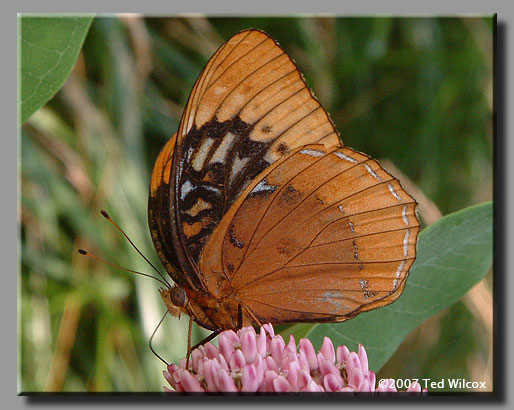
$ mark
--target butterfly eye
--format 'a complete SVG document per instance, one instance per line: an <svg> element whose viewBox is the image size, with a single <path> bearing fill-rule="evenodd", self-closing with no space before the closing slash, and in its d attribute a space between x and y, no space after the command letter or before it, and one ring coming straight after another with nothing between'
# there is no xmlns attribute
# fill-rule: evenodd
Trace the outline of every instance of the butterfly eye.
<svg viewBox="0 0 514 410"><path fill-rule="evenodd" d="M186 305L187 303L187 297L185 292L184 289L176 286L172 288L170 293L172 302L175 306L182 307Z"/></svg>

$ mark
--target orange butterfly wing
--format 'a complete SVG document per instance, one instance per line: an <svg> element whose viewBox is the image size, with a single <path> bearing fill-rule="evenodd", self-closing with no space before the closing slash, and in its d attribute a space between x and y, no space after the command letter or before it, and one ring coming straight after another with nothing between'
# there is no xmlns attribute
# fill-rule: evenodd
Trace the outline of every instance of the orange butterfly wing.
<svg viewBox="0 0 514 410"><path fill-rule="evenodd" d="M309 90L294 63L271 38L256 29L236 34L214 54L196 82L183 115L178 133L168 143L159 156L152 175L149 203L149 223L155 247L164 266L176 283L187 291L190 302L187 312L205 327L216 329L233 328L240 325L239 314L243 314L243 323L315 321L342 321L359 313L393 302L401 293L415 256L419 223L415 214L415 202L377 162L364 155L342 146L328 116Z"/></svg>
<svg viewBox="0 0 514 410"><path fill-rule="evenodd" d="M155 165L149 202L149 222L155 246L166 269L180 268L170 275L182 286L187 283L192 289L206 291L204 273L197 267L200 256L213 231L244 189L262 171L297 147L305 144L318 142L328 146L340 143L336 132L328 116L309 90L296 66L283 50L266 34L257 30L248 30L234 36L213 55L196 82L183 114L175 142L164 149Z"/></svg>
<svg viewBox="0 0 514 410"><path fill-rule="evenodd" d="M208 273L225 271L236 298L261 322L342 321L359 313L393 302L400 295L415 257L419 223L415 214L415 201L403 190L398 181L384 170L378 163L367 156L347 148L310 145L299 149L261 174L245 192L238 207L230 210L214 233L202 257L200 266L207 278L215 278ZM215 289L215 284L207 282L210 288Z"/></svg>

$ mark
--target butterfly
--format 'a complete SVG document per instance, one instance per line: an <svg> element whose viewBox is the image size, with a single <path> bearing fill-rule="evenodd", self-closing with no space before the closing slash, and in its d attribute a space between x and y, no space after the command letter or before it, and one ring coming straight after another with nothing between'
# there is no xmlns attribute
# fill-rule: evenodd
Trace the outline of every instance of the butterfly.
<svg viewBox="0 0 514 410"><path fill-rule="evenodd" d="M364 154L343 146L329 116L313 95L293 61L273 39L260 30L252 29L236 34L220 47L205 66L191 92L178 129L159 154L152 173L148 206L149 227L156 252L175 285L160 291L168 311L175 315L186 314L199 325L212 331L210 339L223 330L264 323L319 322L342 322L366 311L390 304L401 295L416 254L416 241L420 226L415 212L416 202L377 161Z"/></svg>

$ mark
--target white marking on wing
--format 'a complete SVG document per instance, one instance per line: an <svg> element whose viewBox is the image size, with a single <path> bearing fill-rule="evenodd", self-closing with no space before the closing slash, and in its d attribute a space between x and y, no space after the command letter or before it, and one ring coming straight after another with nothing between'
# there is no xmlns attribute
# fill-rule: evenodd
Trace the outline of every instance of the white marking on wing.
<svg viewBox="0 0 514 410"><path fill-rule="evenodd" d="M407 226L409 225L409 221L407 215L407 208L408 210L407 206L404 206L402 212L402 218L404 222Z"/></svg>
<svg viewBox="0 0 514 410"><path fill-rule="evenodd" d="M404 256L407 257L408 255L408 242L410 234L410 230L407 230L404 237L403 242L403 248Z"/></svg>
<svg viewBox="0 0 514 410"><path fill-rule="evenodd" d="M266 179L262 179L252 190L251 193L254 194L261 192L274 192L277 188L277 186L269 185Z"/></svg>
<svg viewBox="0 0 514 410"><path fill-rule="evenodd" d="M299 153L316 157L321 157L325 155L325 152L317 150L307 148L300 151Z"/></svg>
<svg viewBox="0 0 514 410"><path fill-rule="evenodd" d="M345 214L344 211L343 207L341 206L343 205L338 205L338 208L343 215Z"/></svg>
<svg viewBox="0 0 514 410"><path fill-rule="evenodd" d="M195 147L193 146L191 146L188 150L186 154L186 162L189 162L191 158L192 153L193 154Z"/></svg>
<svg viewBox="0 0 514 410"><path fill-rule="evenodd" d="M401 201L402 200L400 196L398 194L394 189L394 188L390 182L388 185L388 187L393 196L399 201Z"/></svg>
<svg viewBox="0 0 514 410"><path fill-rule="evenodd" d="M352 233L354 233L354 224L350 221L348 221L348 224Z"/></svg>
<svg viewBox="0 0 514 410"><path fill-rule="evenodd" d="M183 201L189 192L190 192L197 188L188 180L186 180L181 187L181 191L180 199Z"/></svg>
<svg viewBox="0 0 514 410"><path fill-rule="evenodd" d="M193 124L194 117L194 113L192 112L189 117L188 120L186 128L186 134L189 133L190 130Z"/></svg>
<svg viewBox="0 0 514 410"><path fill-rule="evenodd" d="M203 185L204 188L211 191L217 193L215 194L219 194L221 193L219 189L215 187L208 185Z"/></svg>
<svg viewBox="0 0 514 410"><path fill-rule="evenodd" d="M215 86L214 93L217 95L223 94L227 88L228 87L222 86L217 86L216 88Z"/></svg>
<svg viewBox="0 0 514 410"><path fill-rule="evenodd" d="M359 162L355 159L349 156L348 156L341 152L335 152L334 155L335 155L341 159L354 163L355 163Z"/></svg>
<svg viewBox="0 0 514 410"><path fill-rule="evenodd" d="M223 163L228 152L231 148L233 144L235 138L234 134L229 132L223 139L220 144L211 158L210 163Z"/></svg>
<svg viewBox="0 0 514 410"><path fill-rule="evenodd" d="M204 141L203 142L196 154L194 158L192 163L193 167L196 171L200 171L203 167L206 158L214 142L214 139L209 138Z"/></svg>
<svg viewBox="0 0 514 410"><path fill-rule="evenodd" d="M245 157L247 158L240 158L236 155L233 162L229 180L229 184L233 182L233 181L236 177L241 171L249 160L251 158Z"/></svg>
<svg viewBox="0 0 514 410"><path fill-rule="evenodd" d="M365 290L367 286L368 282L366 279L361 279L359 282L360 285L362 290Z"/></svg>
<svg viewBox="0 0 514 410"><path fill-rule="evenodd" d="M373 177L379 181L382 181L381 177L375 173L371 167L367 164L365 163L364 165L368 173Z"/></svg>
<svg viewBox="0 0 514 410"><path fill-rule="evenodd" d="M401 273L405 266L406 262L405 260L400 263L395 274L395 278L396 277L393 282L393 289L394 291L397 287L398 283Z"/></svg>

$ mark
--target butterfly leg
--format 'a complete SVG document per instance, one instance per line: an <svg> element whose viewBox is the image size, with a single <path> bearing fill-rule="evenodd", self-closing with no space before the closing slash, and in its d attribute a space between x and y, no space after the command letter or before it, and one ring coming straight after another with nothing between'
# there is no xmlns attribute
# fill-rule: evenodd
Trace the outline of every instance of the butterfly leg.
<svg viewBox="0 0 514 410"><path fill-rule="evenodd" d="M261 322L255 315L251 310L250 308L249 308L243 303L239 300L239 307L242 307L252 318L255 322L257 325L262 327L263 324Z"/></svg>
<svg viewBox="0 0 514 410"><path fill-rule="evenodd" d="M191 343L192 327L193 320L194 319L190 318L188 333L188 346L186 358L186 369L190 368L189 367L189 361L191 354L192 351L196 349L200 346L208 342L218 335L221 331L221 329L216 330L212 333L203 339L203 340L191 347Z"/></svg>
<svg viewBox="0 0 514 410"><path fill-rule="evenodd" d="M195 345L190 349L190 353L191 352L200 346L210 341L216 337L222 330L220 329L213 331L213 333L212 333L206 337L201 341Z"/></svg>
<svg viewBox="0 0 514 410"><path fill-rule="evenodd" d="M188 341L186 359L186 369L189 369L189 360L192 349L191 348L192 327L193 322L193 318L194 317L190 316L188 331Z"/></svg>

